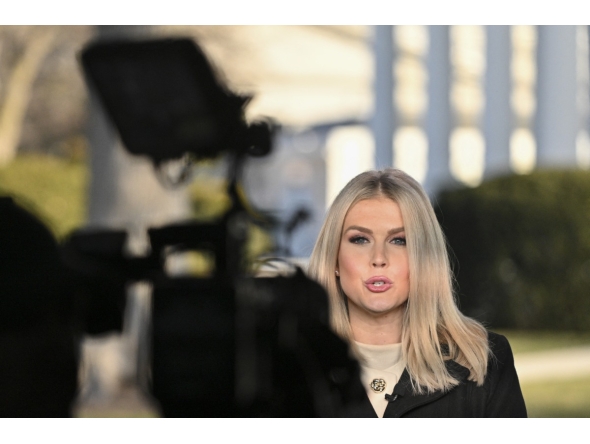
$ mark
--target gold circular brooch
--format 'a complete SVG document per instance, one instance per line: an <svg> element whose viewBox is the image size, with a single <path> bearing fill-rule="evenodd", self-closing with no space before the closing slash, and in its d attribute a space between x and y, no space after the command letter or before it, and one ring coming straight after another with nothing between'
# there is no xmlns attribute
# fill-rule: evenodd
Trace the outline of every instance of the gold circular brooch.
<svg viewBox="0 0 590 444"><path fill-rule="evenodd" d="M380 393L384 391L386 387L386 381L383 379L377 378L372 381L370 385L372 390L376 393Z"/></svg>

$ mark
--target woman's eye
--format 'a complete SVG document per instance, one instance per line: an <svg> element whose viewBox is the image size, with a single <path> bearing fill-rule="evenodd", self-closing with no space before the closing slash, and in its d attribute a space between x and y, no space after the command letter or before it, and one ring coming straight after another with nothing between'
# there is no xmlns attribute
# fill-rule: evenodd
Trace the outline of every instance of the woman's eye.
<svg viewBox="0 0 590 444"><path fill-rule="evenodd" d="M368 242L368 240L366 237L362 236L354 236L350 238L350 242L354 244L364 244Z"/></svg>
<svg viewBox="0 0 590 444"><path fill-rule="evenodd" d="M396 244L394 245L405 246L406 244L406 238L404 237L396 237L391 240L391 243Z"/></svg>

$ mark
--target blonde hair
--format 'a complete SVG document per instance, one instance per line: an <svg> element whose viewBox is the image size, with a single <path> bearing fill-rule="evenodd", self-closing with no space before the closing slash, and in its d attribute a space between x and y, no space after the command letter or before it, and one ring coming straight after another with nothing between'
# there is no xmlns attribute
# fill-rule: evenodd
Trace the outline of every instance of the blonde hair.
<svg viewBox="0 0 590 444"><path fill-rule="evenodd" d="M348 316L347 299L335 275L338 255L344 220L349 209L360 200L383 196L391 199L399 205L404 223L410 272L410 289L402 326L402 350L414 389L417 393L439 390L448 390L460 382L447 371L444 359L452 359L470 370L469 379L481 386L486 374L489 350L486 329L476 321L463 315L456 306L453 290L453 280L444 236L428 197L419 183L402 171L395 169L386 169L382 171L368 171L357 176L346 185L336 198L329 210L311 256L308 271L309 275L323 285L329 296L332 329L352 345L352 332Z"/></svg>

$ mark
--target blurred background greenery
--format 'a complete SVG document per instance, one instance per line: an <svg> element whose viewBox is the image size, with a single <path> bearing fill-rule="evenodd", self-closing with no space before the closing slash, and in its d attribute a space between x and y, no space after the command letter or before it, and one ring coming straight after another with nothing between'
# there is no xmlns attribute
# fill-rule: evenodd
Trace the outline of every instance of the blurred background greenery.
<svg viewBox="0 0 590 444"><path fill-rule="evenodd" d="M438 215L447 236L454 257L460 304L465 313L498 328L541 329L590 331L590 299L587 294L590 287L590 172L585 170L537 170L527 175L509 175L489 180L474 188L463 188L442 192L438 198Z"/></svg>
<svg viewBox="0 0 590 444"><path fill-rule="evenodd" d="M84 225L86 214L86 190L88 173L86 163L79 160L69 159L43 154L25 154L17 157L9 166L0 169L0 194L10 195L20 204L38 216L51 230L57 238L61 240L74 229Z"/></svg>

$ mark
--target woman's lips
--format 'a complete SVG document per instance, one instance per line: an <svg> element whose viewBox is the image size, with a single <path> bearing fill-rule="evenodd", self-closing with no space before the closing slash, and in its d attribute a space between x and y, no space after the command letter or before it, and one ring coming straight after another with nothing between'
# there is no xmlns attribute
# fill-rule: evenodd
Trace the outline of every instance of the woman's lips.
<svg viewBox="0 0 590 444"><path fill-rule="evenodd" d="M370 278L365 281L365 285L368 290L372 292L378 293L386 291L392 287L392 281L384 276L375 276Z"/></svg>

